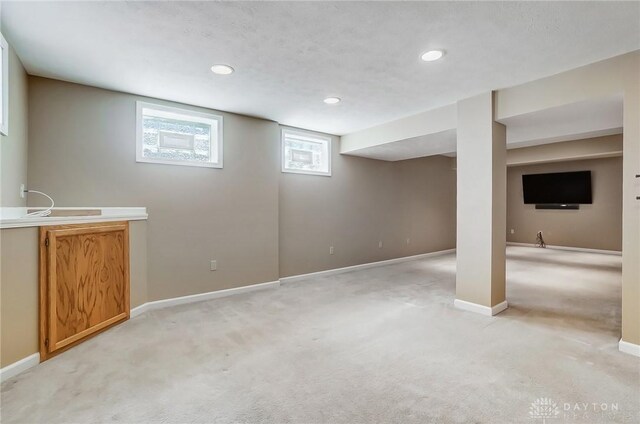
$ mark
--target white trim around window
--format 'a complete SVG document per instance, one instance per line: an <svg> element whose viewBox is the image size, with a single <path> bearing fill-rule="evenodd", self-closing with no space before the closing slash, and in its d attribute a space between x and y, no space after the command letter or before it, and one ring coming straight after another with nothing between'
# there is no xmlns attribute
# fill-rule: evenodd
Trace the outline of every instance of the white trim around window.
<svg viewBox="0 0 640 424"><path fill-rule="evenodd" d="M0 84L2 89L0 103L1 110L0 111L0 133L6 136L8 135L9 125L9 69L8 63L9 59L9 46L3 35L0 32L0 47L1 69L1 80Z"/></svg>
<svg viewBox="0 0 640 424"><path fill-rule="evenodd" d="M332 137L330 136L300 129L281 128L281 171L284 173L291 173L322 176L332 176L332 163L331 159L332 151ZM321 145L320 154L320 162L318 166L321 170L295 168L290 166L292 160L291 156L295 154L290 147L287 147L287 143L292 141L306 143L312 143ZM295 149L300 158L309 158L313 160L312 152L308 151Z"/></svg>
<svg viewBox="0 0 640 424"><path fill-rule="evenodd" d="M188 166L216 168L223 168L223 117L219 115L211 114L146 102L136 101L136 161L149 163ZM145 156L143 150L144 133L143 122L143 116L149 116L165 118L204 124L211 125L209 153L210 160L206 161L177 159L161 159ZM179 143L185 141L191 146L191 150L193 150L193 141L183 140L185 136L181 134L175 134L174 142Z"/></svg>

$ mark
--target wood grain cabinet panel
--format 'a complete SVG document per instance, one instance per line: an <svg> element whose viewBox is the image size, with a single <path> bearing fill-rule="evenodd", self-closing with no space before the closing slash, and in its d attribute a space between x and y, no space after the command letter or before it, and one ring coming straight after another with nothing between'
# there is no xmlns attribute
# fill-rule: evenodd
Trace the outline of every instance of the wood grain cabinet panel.
<svg viewBox="0 0 640 424"><path fill-rule="evenodd" d="M83 224L41 227L40 232L40 352L41 360L45 360L79 343L85 339L113 325L129 318L129 253L128 222L113 222L111 223Z"/></svg>

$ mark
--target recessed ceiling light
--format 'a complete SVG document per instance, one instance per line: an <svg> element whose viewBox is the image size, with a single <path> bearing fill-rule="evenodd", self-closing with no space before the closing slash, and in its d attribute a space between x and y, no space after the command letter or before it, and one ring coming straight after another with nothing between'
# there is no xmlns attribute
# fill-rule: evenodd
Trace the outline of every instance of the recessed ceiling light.
<svg viewBox="0 0 640 424"><path fill-rule="evenodd" d="M324 99L324 103L329 104L336 104L340 102L341 100L340 98L336 97L328 97Z"/></svg>
<svg viewBox="0 0 640 424"><path fill-rule="evenodd" d="M443 57L444 53L444 51L440 50L430 50L432 51L428 51L421 56L421 60L429 62L431 61L435 61Z"/></svg>
<svg viewBox="0 0 640 424"><path fill-rule="evenodd" d="M223 75L228 75L233 73L234 69L230 66L222 64L216 64L211 67L211 71L216 74Z"/></svg>

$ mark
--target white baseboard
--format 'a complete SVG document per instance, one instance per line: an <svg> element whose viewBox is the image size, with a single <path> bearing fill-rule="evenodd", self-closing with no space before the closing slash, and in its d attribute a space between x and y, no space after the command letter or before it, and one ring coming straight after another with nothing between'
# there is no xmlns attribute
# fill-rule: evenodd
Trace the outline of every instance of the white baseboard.
<svg viewBox="0 0 640 424"><path fill-rule="evenodd" d="M301 275L280 278L278 281L269 282L199 294L148 302L131 309L129 317L133 318L151 310L212 299L224 297L248 292L278 287L282 283L287 283L304 280L309 278L323 276L332 275L359 270L426 258L443 255L450 253L455 252L455 248L446 250L410 256L375 262L334 269Z"/></svg>
<svg viewBox="0 0 640 424"><path fill-rule="evenodd" d="M35 353L22 359L4 367L5 368L0 369L0 383L5 381L39 364L40 362L40 357L39 353Z"/></svg>
<svg viewBox="0 0 640 424"><path fill-rule="evenodd" d="M459 309L468 311L488 316L493 316L498 314L508 308L508 303L506 300L492 307L490 307L470 302L458 299L454 299L454 306Z"/></svg>
<svg viewBox="0 0 640 424"><path fill-rule="evenodd" d="M134 308L130 312L130 317L133 318L142 314L148 311L173 306L219 298L250 292L272 288L276 288L280 285L280 281L274 281L227 289L210 292L167 299L149 302Z"/></svg>
<svg viewBox="0 0 640 424"><path fill-rule="evenodd" d="M148 310L147 308L148 302L144 304L140 305L131 309L130 312L130 318L134 318L144 313Z"/></svg>
<svg viewBox="0 0 640 424"><path fill-rule="evenodd" d="M624 341L620 338L619 345L619 351L628 354L638 357L640 357L640 345Z"/></svg>
<svg viewBox="0 0 640 424"><path fill-rule="evenodd" d="M563 246L551 245L547 245L547 249L562 250L573 251L591 253L596 253L614 255L619 256L623 255L621 251L606 250L586 248L574 247ZM507 242L506 244L512 246L532 247L536 247L536 245L532 243Z"/></svg>
<svg viewBox="0 0 640 424"><path fill-rule="evenodd" d="M296 282L313 278L340 274L360 270L393 264L416 260L453 253L457 249L448 249L445 250L410 256L403 257L380 261L339 268L292 276L279 278L281 283L289 283Z"/></svg>

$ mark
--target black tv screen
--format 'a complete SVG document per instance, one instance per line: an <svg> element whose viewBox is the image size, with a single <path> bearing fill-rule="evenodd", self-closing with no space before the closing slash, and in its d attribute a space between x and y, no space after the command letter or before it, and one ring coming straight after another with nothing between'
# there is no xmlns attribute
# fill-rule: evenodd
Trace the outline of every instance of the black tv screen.
<svg viewBox="0 0 640 424"><path fill-rule="evenodd" d="M578 172L570 172L522 175L523 191L525 204L592 204L591 171L580 171Z"/></svg>

